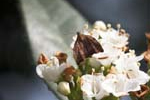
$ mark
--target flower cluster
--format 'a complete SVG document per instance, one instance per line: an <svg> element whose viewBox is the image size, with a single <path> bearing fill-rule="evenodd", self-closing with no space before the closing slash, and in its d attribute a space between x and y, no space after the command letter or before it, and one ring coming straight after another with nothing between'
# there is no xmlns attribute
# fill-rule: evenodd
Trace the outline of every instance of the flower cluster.
<svg viewBox="0 0 150 100"><path fill-rule="evenodd" d="M73 42L71 43L71 47L73 51L74 58L77 62L78 68L75 68L67 63L67 54L60 52L58 52L53 56L50 59L43 54L41 54L39 59L39 63L37 67L37 74L42 78L48 82L53 82L57 83L58 91L62 94L68 97L69 100L103 100L111 98L114 98L114 100L118 100L122 96L129 95L136 98L142 98L149 93L149 88L146 84L149 82L150 78L148 74L140 70L140 62L144 57L145 55L136 56L135 51L130 49L128 45L129 34L125 30L121 28L120 24L117 25L117 29L112 28L110 24L106 25L103 21L96 21L90 30L86 24L82 31L77 33L73 38Z"/></svg>

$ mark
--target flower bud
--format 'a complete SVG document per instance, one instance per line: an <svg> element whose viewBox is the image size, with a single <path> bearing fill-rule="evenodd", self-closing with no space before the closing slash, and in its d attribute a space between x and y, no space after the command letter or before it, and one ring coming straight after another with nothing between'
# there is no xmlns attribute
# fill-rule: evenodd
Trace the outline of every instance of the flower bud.
<svg viewBox="0 0 150 100"><path fill-rule="evenodd" d="M103 65L101 68L102 73L105 69L105 67Z"/></svg>
<svg viewBox="0 0 150 100"><path fill-rule="evenodd" d="M89 58L90 65L95 68L99 68L101 64L100 63L97 59L92 57L93 58Z"/></svg>
<svg viewBox="0 0 150 100"><path fill-rule="evenodd" d="M111 24L109 22L107 25L108 29L112 28L111 27Z"/></svg>
<svg viewBox="0 0 150 100"><path fill-rule="evenodd" d="M118 23L117 25L116 25L118 30L120 30L121 26L122 25Z"/></svg>
<svg viewBox="0 0 150 100"><path fill-rule="evenodd" d="M69 83L67 82L60 82L57 87L58 92L61 93L61 94L66 96L70 94L71 93Z"/></svg>
<svg viewBox="0 0 150 100"><path fill-rule="evenodd" d="M102 21L96 21L94 24L94 28L97 29L105 31L107 28L104 22Z"/></svg>

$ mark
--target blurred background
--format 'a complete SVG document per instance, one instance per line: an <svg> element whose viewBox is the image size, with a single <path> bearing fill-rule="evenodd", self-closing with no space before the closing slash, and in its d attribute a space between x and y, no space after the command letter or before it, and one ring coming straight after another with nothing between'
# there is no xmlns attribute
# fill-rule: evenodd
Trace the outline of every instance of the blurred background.
<svg viewBox="0 0 150 100"><path fill-rule="evenodd" d="M85 23L93 24L97 20L102 20L106 23L112 23L112 27L116 27L116 23L120 23L125 30L130 34L130 44L129 46L133 49L135 49L137 54L141 54L146 48L146 42L145 33L150 31L150 0L1 0L0 7L0 100L57 100L51 91L48 91L48 89L41 79L39 79L35 72L36 62L38 58L38 55L42 52L48 55L53 55L55 51L64 51L70 55L71 55L70 44L72 40L72 36L82 29ZM146 71L146 68L143 61L142 69ZM70 56L70 62L74 65L74 62ZM130 100L128 97L123 100Z"/></svg>

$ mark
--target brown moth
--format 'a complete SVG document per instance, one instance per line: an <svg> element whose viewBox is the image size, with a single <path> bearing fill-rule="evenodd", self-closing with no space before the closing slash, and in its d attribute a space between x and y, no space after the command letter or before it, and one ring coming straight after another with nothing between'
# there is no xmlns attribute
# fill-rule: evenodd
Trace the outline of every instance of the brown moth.
<svg viewBox="0 0 150 100"><path fill-rule="evenodd" d="M94 38L92 36L88 35L80 34L78 31L77 36L77 38L74 45L73 50L74 57L77 63L78 64L79 64L87 58L91 56L92 54L100 52L103 52L103 49L99 42Z"/></svg>

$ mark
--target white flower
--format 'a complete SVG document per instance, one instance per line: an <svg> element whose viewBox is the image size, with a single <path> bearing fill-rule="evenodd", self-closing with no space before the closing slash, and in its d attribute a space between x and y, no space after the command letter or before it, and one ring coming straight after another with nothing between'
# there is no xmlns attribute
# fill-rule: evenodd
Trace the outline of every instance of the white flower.
<svg viewBox="0 0 150 100"><path fill-rule="evenodd" d="M102 47L104 45L108 45L113 47L120 48L125 47L128 43L128 36L125 34L119 34L119 32L117 30L113 29L109 30L108 30L104 33L101 32L99 33L101 37L101 41Z"/></svg>
<svg viewBox="0 0 150 100"><path fill-rule="evenodd" d="M121 74L109 74L105 77L107 77L106 79L102 84L102 86L106 92L107 91L108 93L112 93L114 96L118 97L128 95L128 92L132 91L136 91L140 90L140 86L139 86L138 82L135 81L127 78L125 75Z"/></svg>
<svg viewBox="0 0 150 100"><path fill-rule="evenodd" d="M98 41L100 41L101 36L99 35L101 34L105 34L107 32L105 31L94 29L89 33L92 33L88 35L90 35Z"/></svg>
<svg viewBox="0 0 150 100"><path fill-rule="evenodd" d="M119 31L112 28L110 29L108 29L104 31L96 28L97 29L94 29L90 32L93 34L89 34L97 40L100 41L101 46L102 44L103 49L105 49L103 46L107 45L108 46L114 47L120 49L121 49L127 45L128 43L128 34L126 33L120 34Z"/></svg>
<svg viewBox="0 0 150 100"><path fill-rule="evenodd" d="M114 62L116 63L114 63L118 73L124 74L130 79L135 79L133 80L138 81L139 85L140 85L144 84L148 82L150 78L147 74L139 69L140 65L139 67L139 62L137 62L143 59L143 55L137 57L134 55L130 53L126 53L128 54L124 54L120 55L120 58L119 59Z"/></svg>
<svg viewBox="0 0 150 100"><path fill-rule="evenodd" d="M40 64L36 67L36 71L38 75L42 78L43 78L47 81L50 81L55 82L59 79L60 75L64 70L67 66L66 65L65 63L64 63L60 65L59 66L59 62L57 58L56 57L52 57L48 63L46 64Z"/></svg>
<svg viewBox="0 0 150 100"><path fill-rule="evenodd" d="M108 95L108 94L103 88L101 85L102 81L103 82L105 78L102 74L91 75L87 74L88 75L83 75L81 78L81 90L83 91L83 95L86 97L90 98L94 97L97 99L95 100L99 100L103 98L103 97Z"/></svg>
<svg viewBox="0 0 150 100"><path fill-rule="evenodd" d="M97 59L97 61L101 63L101 64L105 66L110 65L111 65L113 59L111 59L109 55L106 53L100 53L102 52L94 54L93 53L92 57Z"/></svg>
<svg viewBox="0 0 150 100"><path fill-rule="evenodd" d="M101 64L105 66L110 65L112 64L110 63L113 63L117 58L118 60L118 56L123 52L121 50L114 48L110 46L105 46L104 52L102 52L96 53L92 55L93 58L97 58L97 59Z"/></svg>
<svg viewBox="0 0 150 100"><path fill-rule="evenodd" d="M70 94L71 93L69 83L67 82L60 82L57 87L57 89L61 94L65 95L65 96Z"/></svg>

